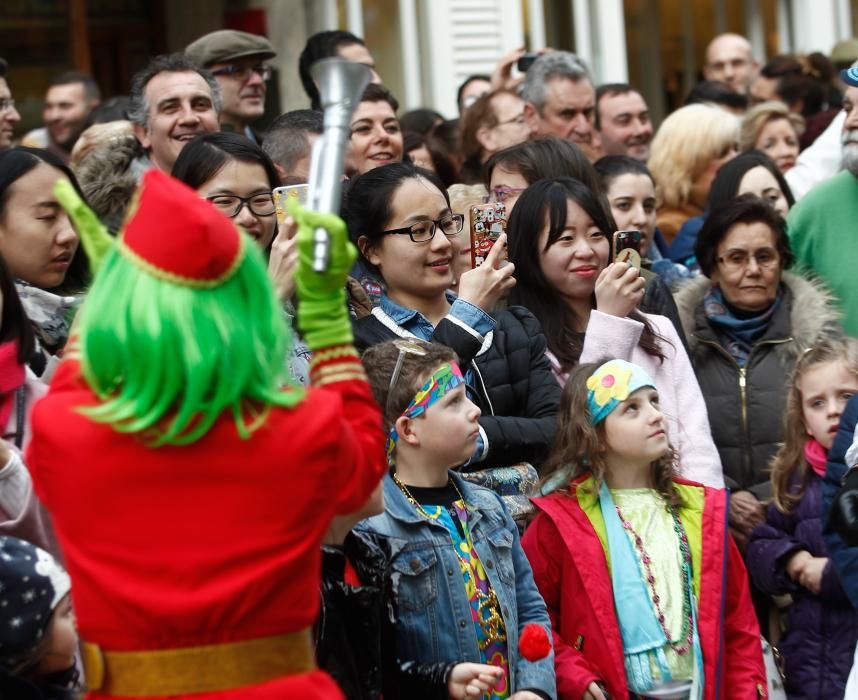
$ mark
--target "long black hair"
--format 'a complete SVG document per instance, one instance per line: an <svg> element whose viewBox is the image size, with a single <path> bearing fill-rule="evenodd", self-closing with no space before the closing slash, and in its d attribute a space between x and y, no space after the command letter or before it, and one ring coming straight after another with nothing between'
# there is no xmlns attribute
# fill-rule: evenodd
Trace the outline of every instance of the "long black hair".
<svg viewBox="0 0 858 700"><path fill-rule="evenodd" d="M712 183L707 201L706 210L710 212L723 206L737 197L741 181L748 171L756 167L764 167L773 175L785 197L790 209L795 203L795 199L788 184L780 170L772 159L762 151L756 150L751 150L738 155L720 167Z"/></svg>
<svg viewBox="0 0 858 700"><path fill-rule="evenodd" d="M361 237L365 236L367 240L366 249L370 250L378 245L383 237L383 232L392 215L392 202L394 193L408 179L423 179L437 187L450 207L449 196L443 184L436 174L407 162L389 164L375 168L353 179L350 183L345 197L343 217L347 224L350 236L356 245ZM361 261L371 269L379 272L369 261L361 250Z"/></svg>
<svg viewBox="0 0 858 700"><path fill-rule="evenodd" d="M11 188L14 183L41 164L49 165L59 171L68 179L79 196L85 203L86 199L73 172L61 159L48 150L19 146L0 152L0 217L6 218L10 213L7 208ZM82 245L78 245L62 284L51 291L61 294L68 294L82 291L88 283L90 278L88 259Z"/></svg>
<svg viewBox="0 0 858 700"><path fill-rule="evenodd" d="M549 350L557 357L563 370L567 372L579 362L585 335L575 330L582 321L564 301L545 276L540 261L541 254L558 240L566 227L568 202L572 201L583 209L609 241L616 225L592 189L580 181L569 177L538 180L522 193L513 209L508 225L509 260L515 265L516 286L511 289L509 303L526 307L538 318L545 333ZM644 352L664 360L659 337L645 317L634 310L628 317L643 323L644 327L639 343ZM548 236L545 245L540 249L540 235L547 220ZM595 295L590 304L595 309Z"/></svg>

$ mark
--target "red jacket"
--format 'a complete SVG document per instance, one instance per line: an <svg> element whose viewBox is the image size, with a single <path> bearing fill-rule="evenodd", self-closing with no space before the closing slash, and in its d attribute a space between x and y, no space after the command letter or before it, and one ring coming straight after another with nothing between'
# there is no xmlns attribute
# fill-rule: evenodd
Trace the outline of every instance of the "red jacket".
<svg viewBox="0 0 858 700"><path fill-rule="evenodd" d="M533 500L541 511L526 531L521 543L531 563L537 587L545 600L552 621L558 694L559 700L581 700L591 682L602 681L613 698L628 698L621 634L615 612L610 576L605 549L581 502L596 501L596 495L578 488L585 479L580 479L572 484L573 495L555 494ZM703 490L703 511L684 504L679 513L684 522L702 518L702 543L689 534L691 548L700 558L700 589L698 597L698 623L704 663L706 700L766 698L767 689L759 628L752 605L746 571L737 548L726 529L727 491L705 487L676 479L678 484Z"/></svg>
<svg viewBox="0 0 858 700"><path fill-rule="evenodd" d="M387 464L380 415L366 381L352 379L309 389L305 400L293 409L272 407L263 426L247 440L239 438L231 415L225 413L204 437L191 445L148 448L137 435L121 434L80 414L77 409L97 402L81 376L78 363L67 359L59 366L48 394L35 405L32 418L33 435L27 458L39 496L51 512L72 580L72 595L81 638L110 651L141 651L223 643L283 634L311 626L316 617L320 601L321 541L334 515L358 510L378 483ZM236 698L262 700L287 697L342 698L332 679L318 672L226 693L194 694L192 700Z"/></svg>

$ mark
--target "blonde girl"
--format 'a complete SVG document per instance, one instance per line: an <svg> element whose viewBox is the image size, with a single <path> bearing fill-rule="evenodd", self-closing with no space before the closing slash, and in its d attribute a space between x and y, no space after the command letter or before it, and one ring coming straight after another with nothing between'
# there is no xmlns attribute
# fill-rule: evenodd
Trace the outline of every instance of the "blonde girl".
<svg viewBox="0 0 858 700"><path fill-rule="evenodd" d="M839 426L841 415L848 400L858 392L858 341L851 339L832 339L813 346L796 362L789 389L785 419L784 443L773 459L771 471L774 498L767 508L766 520L753 530L747 552L748 567L756 586L766 594L777 596L789 594L793 600L786 617L786 628L778 644L785 666L785 687L790 700L843 696L858 636L858 615L847 599L823 538L822 503L822 485L827 456Z"/></svg>

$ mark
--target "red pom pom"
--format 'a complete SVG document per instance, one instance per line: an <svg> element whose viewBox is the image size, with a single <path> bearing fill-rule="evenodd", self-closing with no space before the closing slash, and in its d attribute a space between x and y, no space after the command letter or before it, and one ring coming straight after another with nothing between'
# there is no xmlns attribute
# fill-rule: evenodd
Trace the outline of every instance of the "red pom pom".
<svg viewBox="0 0 858 700"><path fill-rule="evenodd" d="M535 624L527 624L522 632L519 641L519 651L523 657L529 661L534 662L544 658L548 656L552 648L551 643L545 630L541 625Z"/></svg>

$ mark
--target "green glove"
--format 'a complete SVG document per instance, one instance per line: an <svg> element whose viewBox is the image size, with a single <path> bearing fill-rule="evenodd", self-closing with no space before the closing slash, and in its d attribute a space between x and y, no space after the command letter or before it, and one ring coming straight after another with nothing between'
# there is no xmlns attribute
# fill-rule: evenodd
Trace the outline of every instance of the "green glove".
<svg viewBox="0 0 858 700"><path fill-rule="evenodd" d="M314 212L303 208L296 198L288 198L287 211L298 222L297 244L299 261L295 274L296 293L299 300L297 314L298 327L311 350L353 343L352 327L348 311L345 285L347 277L357 258L357 250L349 240L345 222L335 214ZM324 228L330 236L329 262L328 269L320 273L313 270L315 228Z"/></svg>
<svg viewBox="0 0 858 700"><path fill-rule="evenodd" d="M87 255L91 272L94 276L102 261L115 243L115 241L93 211L87 205L67 179L58 179L54 187L54 194L71 219Z"/></svg>

